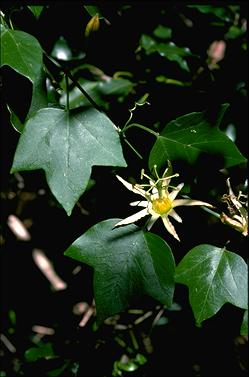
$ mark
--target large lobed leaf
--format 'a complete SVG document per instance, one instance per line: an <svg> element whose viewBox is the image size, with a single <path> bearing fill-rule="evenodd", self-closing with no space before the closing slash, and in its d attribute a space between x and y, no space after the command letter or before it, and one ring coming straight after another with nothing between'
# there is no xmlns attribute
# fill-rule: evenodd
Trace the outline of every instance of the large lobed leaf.
<svg viewBox="0 0 249 377"><path fill-rule="evenodd" d="M31 35L22 31L16 30L11 30L6 28L2 25L0 25L1 35L1 66L7 65L9 66L20 74L26 77L33 83L40 71L42 64L42 49L37 39Z"/></svg>
<svg viewBox="0 0 249 377"><path fill-rule="evenodd" d="M27 122L18 143L11 172L15 172L23 170L31 170L42 169L45 171L48 184L52 192L67 212L70 215L75 204L86 188L91 174L91 169L93 165L109 166L127 166L123 156L119 136L115 128L115 126L107 116L93 108L83 112L71 113L60 109L50 108L45 108L40 110L32 117Z"/></svg>
<svg viewBox="0 0 249 377"><path fill-rule="evenodd" d="M45 82L45 73L43 69L41 68L39 74L34 81L32 91L32 98L29 110L24 123L21 122L21 121L9 105L7 105L10 115L10 121L15 130L22 134L23 131L25 126L25 122L39 110L42 108L46 108L48 106L48 102L47 93Z"/></svg>
<svg viewBox="0 0 249 377"><path fill-rule="evenodd" d="M160 301L170 307L172 303L174 288L174 259L171 250L164 240L153 234L144 232L134 224L118 228L113 228L120 219L110 219L96 224L80 237L65 251L65 255L87 264L94 268L94 292L97 314L97 320L99 324L106 318L124 310L135 296L147 294Z"/></svg>
<svg viewBox="0 0 249 377"><path fill-rule="evenodd" d="M189 289L190 302L197 324L215 315L225 303L230 303L238 307L246 309L248 306L247 299L247 278L248 272L246 263L240 256L223 248L220 248L210 245L203 244L195 247L188 252L176 268L176 282L187 285Z"/></svg>
<svg viewBox="0 0 249 377"><path fill-rule="evenodd" d="M150 170L155 165L162 167L166 165L168 160L185 160L190 164L194 164L198 157L203 153L222 156L224 160L224 167L230 167L246 161L246 158L242 156L235 144L227 137L225 133L219 130L219 126L225 112L229 104L223 104L216 115L211 120L207 112L195 112L179 117L167 124L156 141L150 153L149 160Z"/></svg>

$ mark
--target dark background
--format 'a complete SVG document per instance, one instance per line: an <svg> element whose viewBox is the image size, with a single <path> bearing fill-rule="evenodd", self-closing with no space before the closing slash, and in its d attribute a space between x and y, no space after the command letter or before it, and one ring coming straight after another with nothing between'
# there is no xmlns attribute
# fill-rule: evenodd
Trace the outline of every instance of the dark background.
<svg viewBox="0 0 249 377"><path fill-rule="evenodd" d="M127 204L133 199L132 194L125 192L110 169L94 167L92 177L96 182L95 186L80 199L80 203L90 214L83 215L77 205L69 218L50 193L43 171L20 172L24 184L22 188L16 175L9 174L19 135L11 126L5 102L9 103L23 121L29 108L32 91L31 83L7 67L3 67L1 71L3 86L1 90L1 181L1 332L6 334L12 326L15 331L7 335L18 351L14 354L2 346L0 370L5 371L7 375L41 376L63 364L63 359L79 365L78 376L110 376L113 364L123 352L114 339L118 332L112 325L104 324L96 333L91 329L96 318L92 317L85 328L78 328L79 318L72 313L72 306L79 301L91 303L93 295L91 268L85 265L76 276L71 273L78 263L64 256L63 252L73 241L94 224L107 218L127 216ZM247 156L248 144L248 125L246 89L238 90L238 83L247 83L247 52L241 49L241 39L228 40L225 58L219 63L220 69L212 72L214 77L212 81L206 62L208 46L215 40L223 39L228 26L212 25L213 15L202 14L180 2L131 2L132 7L125 10L120 4L107 2L99 4L110 24L101 21L100 31L91 36L90 42L86 44L84 37L84 30L89 18L80 2L46 2L49 6L37 21L27 8L13 12L11 19L16 28L36 36L45 51L49 53L60 36L64 36L75 53L86 51L86 61L98 67L111 76L117 71L131 71L136 86L134 95L129 96L123 104L113 101L108 114L116 125L122 127L129 116L128 111L145 92L149 92L150 106L138 109L133 120L150 127L158 123L162 128L172 119L190 112L208 110L212 113L221 103L230 103L230 108L223 121L221 128L231 123L235 124L237 133L236 144L243 155ZM182 286L176 286L175 300L183 309L176 312L166 312L169 322L166 326L157 326L149 336L155 350L148 355L142 340L142 333L150 333L151 319L134 328L140 343L140 352L147 355L149 362L130 376L247 376L247 360L245 339L238 336L244 311L227 304L212 318L204 322L202 328L195 327L193 314L188 302L188 290ZM247 243L242 236L221 224L208 218L206 214L195 209L188 211L179 212L184 218L184 225L179 225L179 235L184 242L180 244L172 238L170 242L177 264L189 249L201 243L211 243L221 248L230 240L228 248L246 258ZM161 73L186 81L190 77L174 63L155 55L137 57L136 51L142 33L150 35L159 23L173 29L173 41L180 46L186 46L200 56L200 60L190 59L189 64L192 75L201 63L205 70L191 87L178 87L155 82L155 76ZM24 351L33 346L31 329L34 324L56 327L55 335L44 339L52 342L59 359L41 360L35 363L26 363L24 356ZM212 187L216 187L218 196L226 191L224 175L217 169L212 158L205 166L196 164L193 170L186 167L184 181L192 181L196 175L200 178L195 193L201 192L204 199ZM33 248L41 248L53 263L57 272L68 283L66 291L53 292L48 282L33 262L32 255ZM31 242L18 241L6 224L9 214L18 214L21 220L30 220ZM130 131L130 141L134 143L141 154L147 155L154 142L152 137L138 130ZM141 168L146 167L146 161L141 161L130 151L124 148L124 152L129 168L129 175L138 179ZM245 166L229 168L228 174L236 187L242 185L246 176ZM155 309L158 304L149 298L136 300L134 305L145 310ZM21 2L2 2L2 9L7 15L13 7L19 8ZM235 2L241 6L241 18L247 18L247 2ZM180 14L190 18L194 24L187 31ZM121 314L120 321L131 323L135 320L126 312ZM158 221L152 231L164 237L164 230ZM9 310L16 311L16 325L10 323ZM66 370L63 375L73 375L71 370Z"/></svg>

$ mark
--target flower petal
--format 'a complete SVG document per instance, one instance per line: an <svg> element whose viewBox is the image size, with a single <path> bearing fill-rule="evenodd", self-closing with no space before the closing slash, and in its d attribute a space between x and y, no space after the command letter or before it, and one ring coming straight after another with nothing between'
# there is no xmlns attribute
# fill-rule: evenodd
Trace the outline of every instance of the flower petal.
<svg viewBox="0 0 249 377"><path fill-rule="evenodd" d="M146 201L134 201L136 202L131 202L130 205L132 206L136 206L147 207L148 206L148 202Z"/></svg>
<svg viewBox="0 0 249 377"><path fill-rule="evenodd" d="M176 232L174 227L169 220L167 216L162 216L162 219L165 227L170 234L179 241L180 241L180 240Z"/></svg>
<svg viewBox="0 0 249 377"><path fill-rule="evenodd" d="M168 214L168 216L170 216L174 218L177 222L182 223L182 218L177 214L175 210L172 209Z"/></svg>
<svg viewBox="0 0 249 377"><path fill-rule="evenodd" d="M117 175L116 174L117 179L129 190L135 193L143 196L144 197L146 196L146 192L142 189L139 188L139 189L135 186L130 183L126 181L121 177Z"/></svg>
<svg viewBox="0 0 249 377"><path fill-rule="evenodd" d="M130 216L119 222L114 226L114 228L118 226L125 225L133 223L137 221L141 218L147 215L148 215L148 213L147 209L144 209L135 214Z"/></svg>
<svg viewBox="0 0 249 377"><path fill-rule="evenodd" d="M183 206L194 206L196 205L205 206L209 207L214 208L211 204L198 200L188 199L177 199L173 201L172 206L172 207Z"/></svg>
<svg viewBox="0 0 249 377"><path fill-rule="evenodd" d="M157 220L160 216L158 214L155 214L151 215L151 216L148 222L146 228L147 226L147 230L150 230L153 225Z"/></svg>
<svg viewBox="0 0 249 377"><path fill-rule="evenodd" d="M182 183L180 184L173 190L172 191L169 195L170 200L173 201L176 197L181 189L183 188L184 184L185 183Z"/></svg>

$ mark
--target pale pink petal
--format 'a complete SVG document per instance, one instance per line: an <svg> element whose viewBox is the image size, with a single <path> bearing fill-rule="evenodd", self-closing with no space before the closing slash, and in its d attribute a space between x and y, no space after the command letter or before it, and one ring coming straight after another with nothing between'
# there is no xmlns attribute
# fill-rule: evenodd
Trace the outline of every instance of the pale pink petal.
<svg viewBox="0 0 249 377"><path fill-rule="evenodd" d="M55 271L51 262L43 252L42 250L38 249L33 249L32 254L33 259L35 263L41 271L49 281L54 289L55 291L63 290L67 288L67 283L62 280Z"/></svg>
<svg viewBox="0 0 249 377"><path fill-rule="evenodd" d="M146 227L147 227L147 230L150 230L151 228L160 216L158 214L154 214L150 216L152 217L150 218Z"/></svg>
<svg viewBox="0 0 249 377"><path fill-rule="evenodd" d="M125 219L117 223L114 227L114 228L118 226L125 225L133 223L137 221L141 218L149 214L147 209L144 209L133 215L128 217Z"/></svg>
<svg viewBox="0 0 249 377"><path fill-rule="evenodd" d="M121 177L117 175L116 174L117 179L129 190L135 193L143 196L144 197L146 196L146 192L142 189L138 188L130 183L126 181Z"/></svg>
<svg viewBox="0 0 249 377"><path fill-rule="evenodd" d="M176 232L174 227L169 220L167 216L163 216L162 219L165 227L170 234L179 241L180 241L180 240Z"/></svg>
<svg viewBox="0 0 249 377"><path fill-rule="evenodd" d="M205 206L213 208L214 207L210 204L202 201L190 199L176 199L178 200L174 200L172 204L172 207L183 206L197 206L195 205Z"/></svg>
<svg viewBox="0 0 249 377"><path fill-rule="evenodd" d="M54 335L55 331L54 329L49 327L39 325L35 325L33 326L32 327L32 331L33 331L39 334L46 335Z"/></svg>
<svg viewBox="0 0 249 377"><path fill-rule="evenodd" d="M23 241L29 241L31 238L31 236L24 224L17 216L13 215L9 215L7 222L8 225L11 230L15 235L17 238Z"/></svg>
<svg viewBox="0 0 249 377"><path fill-rule="evenodd" d="M181 189L183 188L184 184L185 183L182 183L178 185L169 195L169 199L172 201L175 199Z"/></svg>
<svg viewBox="0 0 249 377"><path fill-rule="evenodd" d="M182 218L177 214L175 210L172 209L168 214L170 216L174 218L177 222L182 223Z"/></svg>
<svg viewBox="0 0 249 377"><path fill-rule="evenodd" d="M132 206L136 206L147 207L148 206L148 202L146 201L134 201L136 202L131 202L130 205Z"/></svg>

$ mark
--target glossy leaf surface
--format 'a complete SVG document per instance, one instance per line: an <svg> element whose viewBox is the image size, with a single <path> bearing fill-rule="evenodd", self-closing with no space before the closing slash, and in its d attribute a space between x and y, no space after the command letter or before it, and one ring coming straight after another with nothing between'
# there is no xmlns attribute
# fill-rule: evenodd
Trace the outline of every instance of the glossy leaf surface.
<svg viewBox="0 0 249 377"><path fill-rule="evenodd" d="M21 136L17 147L11 172L15 172L23 170L30 170L43 169L46 174L47 181L52 192L56 198L66 211L69 216L75 204L86 188L91 174L91 169L93 165L109 166L126 166L122 153L119 137L114 125L106 115L93 108L83 112L72 114L60 109L46 108L38 111L27 123Z"/></svg>
<svg viewBox="0 0 249 377"><path fill-rule="evenodd" d="M106 318L124 310L137 295L142 295L147 294L167 305L171 307L174 289L174 260L170 249L163 239L151 233L144 232L134 224L123 227L112 229L120 219L110 219L96 224L80 237L65 251L65 255L87 264L94 268L94 290L98 321L100 323Z"/></svg>
<svg viewBox="0 0 249 377"><path fill-rule="evenodd" d="M11 30L6 28L2 25L0 25L1 31L1 66L6 65L10 66L13 69L20 74L28 78L33 83L40 71L42 63L42 50L40 45L36 38L29 34L22 31L16 30Z"/></svg>
<svg viewBox="0 0 249 377"><path fill-rule="evenodd" d="M209 119L206 112L195 112L180 117L168 123L158 137L150 153L149 162L150 169L156 164L158 167L167 166L167 160L185 160L190 164L194 164L201 154L207 154L216 155L222 157L223 167L230 167L246 161L234 143L230 140L226 134L219 129L219 125L228 106L227 104L223 104L216 115L214 119Z"/></svg>
<svg viewBox="0 0 249 377"><path fill-rule="evenodd" d="M215 315L225 303L230 303L238 307L246 309L248 304L247 301L247 266L244 260L238 255L223 248L219 248L211 245L198 245L188 252L176 268L176 282L187 285L189 289L189 296L190 302L197 324L201 324L201 322Z"/></svg>

